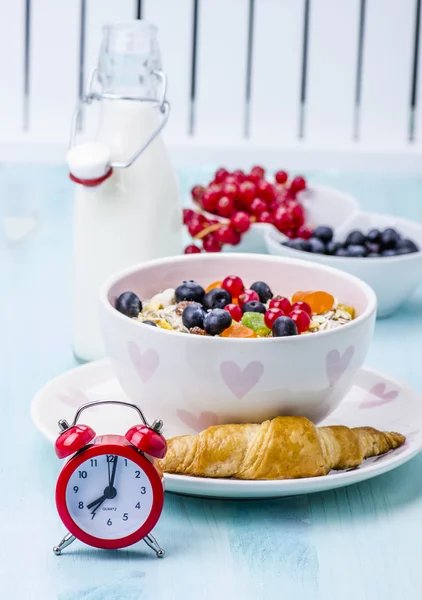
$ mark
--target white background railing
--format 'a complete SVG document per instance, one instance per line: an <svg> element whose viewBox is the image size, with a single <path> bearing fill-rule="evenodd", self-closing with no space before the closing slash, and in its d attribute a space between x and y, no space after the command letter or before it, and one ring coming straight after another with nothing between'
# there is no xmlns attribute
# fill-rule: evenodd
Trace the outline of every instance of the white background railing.
<svg viewBox="0 0 422 600"><path fill-rule="evenodd" d="M172 116L165 135L178 164L221 163L243 167L258 160L268 164L307 168L329 168L422 170L422 64L419 32L420 0L15 0L0 0L0 160L62 161L66 149L72 111L97 58L104 23L131 19L141 16L157 24L164 68L168 76Z"/></svg>

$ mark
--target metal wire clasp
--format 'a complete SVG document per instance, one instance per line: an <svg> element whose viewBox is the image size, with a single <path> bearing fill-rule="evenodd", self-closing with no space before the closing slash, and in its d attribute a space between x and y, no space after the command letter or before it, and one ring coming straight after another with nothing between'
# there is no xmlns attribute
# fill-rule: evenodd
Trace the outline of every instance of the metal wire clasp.
<svg viewBox="0 0 422 600"><path fill-rule="evenodd" d="M89 105L95 100L100 100L104 99L113 100L121 100L150 102L157 106L162 116L160 123L154 131L131 157L125 162L112 162L108 165L112 168L129 168L159 134L161 132L168 120L170 112L170 103L166 100L167 82L167 76L161 71L154 71L153 75L157 77L161 83L160 95L157 101L149 98L128 96L103 92L99 92L92 90L97 69L93 69L88 84L86 93L80 100L73 114L71 126L69 149L75 145L76 132L78 120L84 105Z"/></svg>

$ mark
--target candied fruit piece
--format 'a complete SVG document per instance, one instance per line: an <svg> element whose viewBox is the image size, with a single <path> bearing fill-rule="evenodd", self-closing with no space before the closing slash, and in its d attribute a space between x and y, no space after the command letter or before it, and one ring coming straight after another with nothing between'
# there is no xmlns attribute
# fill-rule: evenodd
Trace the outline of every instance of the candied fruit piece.
<svg viewBox="0 0 422 600"><path fill-rule="evenodd" d="M216 281L212 283L205 289L205 293L206 293L213 289L217 288L221 288L222 282L223 281Z"/></svg>
<svg viewBox="0 0 422 600"><path fill-rule="evenodd" d="M341 304L338 304L337 308L346 312L351 316L351 320L355 318L355 309L352 307Z"/></svg>
<svg viewBox="0 0 422 600"><path fill-rule="evenodd" d="M221 337L236 338L254 338L258 337L256 333L251 329L245 326L240 323L233 322L231 326L222 332Z"/></svg>
<svg viewBox="0 0 422 600"><path fill-rule="evenodd" d="M270 335L271 331L270 329L265 326L261 328L258 328L256 331L257 336L260 337L267 337Z"/></svg>
<svg viewBox="0 0 422 600"><path fill-rule="evenodd" d="M255 312L245 312L242 318L241 324L253 330L258 334L258 330L267 330L268 333L265 335L269 335L270 331L265 324L264 318L264 314Z"/></svg>
<svg viewBox="0 0 422 600"><path fill-rule="evenodd" d="M306 302L310 307L313 313L319 314L324 313L331 310L334 304L335 299L332 295L326 292L322 291L309 291L307 292L296 292L292 298L292 302L296 302L301 301Z"/></svg>

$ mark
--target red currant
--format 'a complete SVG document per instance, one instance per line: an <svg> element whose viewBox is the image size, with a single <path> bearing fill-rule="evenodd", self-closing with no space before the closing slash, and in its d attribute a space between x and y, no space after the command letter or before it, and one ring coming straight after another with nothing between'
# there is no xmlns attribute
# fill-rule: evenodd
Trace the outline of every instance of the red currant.
<svg viewBox="0 0 422 600"><path fill-rule="evenodd" d="M253 214L257 216L268 208L266 204L263 200L259 198L255 198L252 202L250 206L250 209Z"/></svg>
<svg viewBox="0 0 422 600"><path fill-rule="evenodd" d="M234 214L231 218L230 223L231 227L236 231L241 233L245 233L249 229L251 224L249 215L245 212L239 211Z"/></svg>
<svg viewBox="0 0 422 600"><path fill-rule="evenodd" d="M274 216L274 223L277 228L278 229L283 232L289 229L293 226L293 220L290 212L286 208L282 206L275 211Z"/></svg>
<svg viewBox="0 0 422 600"><path fill-rule="evenodd" d="M232 240L231 245L236 246L240 243L241 239L241 234L238 232L233 230L233 236Z"/></svg>
<svg viewBox="0 0 422 600"><path fill-rule="evenodd" d="M276 196L274 187L268 182L264 180L261 180L256 184L257 196L266 202L271 202Z"/></svg>
<svg viewBox="0 0 422 600"><path fill-rule="evenodd" d="M203 238L203 247L204 251L209 252L220 252L221 250L221 245L214 234L210 233Z"/></svg>
<svg viewBox="0 0 422 600"><path fill-rule="evenodd" d="M295 310L288 315L295 323L299 334L300 334L308 330L311 320L309 314L302 310Z"/></svg>
<svg viewBox="0 0 422 600"><path fill-rule="evenodd" d="M233 320L237 321L237 322L241 321L243 314L242 310L239 305L233 304L229 304L224 307L224 310L227 310L230 314Z"/></svg>
<svg viewBox="0 0 422 600"><path fill-rule="evenodd" d="M223 196L218 200L217 205L217 211L220 216L225 217L230 217L232 214L234 210L234 200L226 196Z"/></svg>
<svg viewBox="0 0 422 600"><path fill-rule="evenodd" d="M296 193L305 189L306 187L306 180L301 176L297 176L291 181L290 186L290 191Z"/></svg>
<svg viewBox="0 0 422 600"><path fill-rule="evenodd" d="M238 299L240 307L242 307L246 302L255 301L259 301L259 295L255 291L250 289L246 289L239 295Z"/></svg>
<svg viewBox="0 0 422 600"><path fill-rule="evenodd" d="M191 195L194 200L198 202L202 197L205 191L205 189L203 186L197 185L193 187L191 191Z"/></svg>
<svg viewBox="0 0 422 600"><path fill-rule="evenodd" d="M246 180L246 176L244 172L242 170L238 169L233 172L233 176L237 178L238 182L240 183Z"/></svg>
<svg viewBox="0 0 422 600"><path fill-rule="evenodd" d="M312 236L313 231L310 227L306 226L301 226L297 231L297 237L307 240Z"/></svg>
<svg viewBox="0 0 422 600"><path fill-rule="evenodd" d="M190 221L191 221L195 214L196 213L192 210L188 209L184 209L183 212L183 221L184 225L188 225Z"/></svg>
<svg viewBox="0 0 422 600"><path fill-rule="evenodd" d="M236 243L237 239L236 232L234 232L232 228L228 225L224 225L218 229L215 233L217 239L222 245L226 244L233 245Z"/></svg>
<svg viewBox="0 0 422 600"><path fill-rule="evenodd" d="M239 186L239 191L238 198L241 204L246 207L250 205L256 196L256 188L255 184L250 181L243 181Z"/></svg>
<svg viewBox="0 0 422 600"><path fill-rule="evenodd" d="M311 307L307 303L302 301L299 301L294 303L291 307L290 311L292 312L298 310L306 312L311 317L312 313Z"/></svg>
<svg viewBox="0 0 422 600"><path fill-rule="evenodd" d="M205 191L201 199L201 205L203 209L209 212L215 211L217 207L217 203L219 199L219 194L210 188Z"/></svg>
<svg viewBox="0 0 422 600"><path fill-rule="evenodd" d="M201 251L201 250L198 246L194 245L189 245L185 248L184 253L187 254L191 254L200 253Z"/></svg>
<svg viewBox="0 0 422 600"><path fill-rule="evenodd" d="M290 207L290 211L291 215L296 227L301 226L304 224L305 218L303 206L298 203L295 203L294 205Z"/></svg>
<svg viewBox="0 0 422 600"><path fill-rule="evenodd" d="M242 279L237 276L232 275L225 278L222 283L221 287L227 291L232 295L232 298L238 298L241 293L242 293L244 289L244 285Z"/></svg>
<svg viewBox="0 0 422 600"><path fill-rule="evenodd" d="M225 183L222 188L222 190L223 196L227 196L229 198L233 200L237 197L239 190L238 191L238 186L234 183Z"/></svg>
<svg viewBox="0 0 422 600"><path fill-rule="evenodd" d="M284 171L281 170L276 172L275 177L276 182L280 184L284 184L287 182L288 178L288 173Z"/></svg>
<svg viewBox="0 0 422 600"><path fill-rule="evenodd" d="M230 183L230 184L232 183L237 185L238 183L237 177L236 177L232 174L228 174L225 179L225 183L227 184Z"/></svg>
<svg viewBox="0 0 422 600"><path fill-rule="evenodd" d="M279 296L275 296L277 297L272 298L269 303L269 308L274 308L281 309L284 313L288 315L291 311L291 304L289 300L285 297Z"/></svg>
<svg viewBox="0 0 422 600"><path fill-rule="evenodd" d="M273 224L273 217L269 211L264 211L258 215L258 222L264 223L268 223Z"/></svg>
<svg viewBox="0 0 422 600"><path fill-rule="evenodd" d="M286 230L283 232L289 239L293 239L297 238L297 230L293 228L293 229Z"/></svg>
<svg viewBox="0 0 422 600"><path fill-rule="evenodd" d="M215 181L219 183L223 182L229 174L227 170L223 168L221 168L217 170L215 174Z"/></svg>
<svg viewBox="0 0 422 600"><path fill-rule="evenodd" d="M271 308L266 311L266 312L264 316L264 321L266 326L270 329L272 329L272 326L274 322L278 317L285 316L285 315L284 311L280 308Z"/></svg>
<svg viewBox="0 0 422 600"><path fill-rule="evenodd" d="M263 167L259 166L254 166L251 170L251 175L259 176L257 177L260 179L264 178L265 174L265 170Z"/></svg>
<svg viewBox="0 0 422 600"><path fill-rule="evenodd" d="M193 237L200 233L204 228L204 225L202 221L196 216L191 219L191 220L188 225L188 230L189 234Z"/></svg>

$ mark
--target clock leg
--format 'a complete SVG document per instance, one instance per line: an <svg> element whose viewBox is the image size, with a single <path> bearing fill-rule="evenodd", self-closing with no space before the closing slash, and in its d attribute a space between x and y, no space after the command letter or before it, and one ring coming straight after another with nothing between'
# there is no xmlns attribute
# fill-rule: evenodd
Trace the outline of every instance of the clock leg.
<svg viewBox="0 0 422 600"><path fill-rule="evenodd" d="M53 551L57 556L61 554L61 551L72 543L76 538L72 534L68 533L60 542L58 545L53 547Z"/></svg>
<svg viewBox="0 0 422 600"><path fill-rule="evenodd" d="M163 558L165 555L165 550L161 548L156 539L150 534L149 534L143 538L144 541L150 548L156 552L156 556L159 558Z"/></svg>

